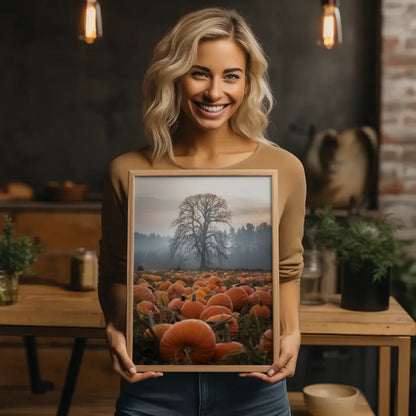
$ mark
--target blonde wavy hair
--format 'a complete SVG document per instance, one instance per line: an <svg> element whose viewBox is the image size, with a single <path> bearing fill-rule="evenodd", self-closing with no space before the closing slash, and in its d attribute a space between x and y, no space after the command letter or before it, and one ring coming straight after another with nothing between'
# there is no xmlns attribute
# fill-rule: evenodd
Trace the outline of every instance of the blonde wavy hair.
<svg viewBox="0 0 416 416"><path fill-rule="evenodd" d="M178 22L157 45L154 50L153 58L144 78L143 89L143 112L145 133L152 150L152 161L154 162L165 156L174 161L172 141L172 134L175 132L181 111L181 96L178 84L180 78L189 71L196 59L198 46L201 41L231 38L239 45L246 54L248 91L240 106L229 121L232 131L239 135L258 142L266 142L273 145L264 135L268 124L268 117L273 105L273 97L268 81L267 70L268 64L261 46L248 25L240 14L234 10L218 8L208 8L186 14Z"/></svg>

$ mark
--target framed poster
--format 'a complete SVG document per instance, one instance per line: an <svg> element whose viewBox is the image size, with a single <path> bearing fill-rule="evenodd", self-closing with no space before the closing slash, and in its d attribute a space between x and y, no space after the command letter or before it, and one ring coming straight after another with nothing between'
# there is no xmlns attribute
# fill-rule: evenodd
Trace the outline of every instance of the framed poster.
<svg viewBox="0 0 416 416"><path fill-rule="evenodd" d="M128 352L138 371L236 371L241 372L266 371L278 357L279 335L279 304L277 190L277 170L137 170L129 172L127 335Z"/></svg>

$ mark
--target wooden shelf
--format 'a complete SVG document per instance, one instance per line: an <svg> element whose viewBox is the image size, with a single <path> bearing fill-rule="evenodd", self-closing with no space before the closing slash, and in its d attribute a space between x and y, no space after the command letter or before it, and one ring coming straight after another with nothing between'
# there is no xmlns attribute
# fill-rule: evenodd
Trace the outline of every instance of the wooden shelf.
<svg viewBox="0 0 416 416"><path fill-rule="evenodd" d="M21 201L17 200L13 200L9 201L0 201L0 211L23 212L88 212L101 213L101 202L99 201L59 202L40 201L28 200Z"/></svg>
<svg viewBox="0 0 416 416"><path fill-rule="evenodd" d="M303 394L300 392L290 392L288 393L292 414L292 416L311 416L311 413L307 409L304 402L303 398ZM357 405L355 411L351 416L374 416L375 414L371 409L364 395L360 392L358 399Z"/></svg>

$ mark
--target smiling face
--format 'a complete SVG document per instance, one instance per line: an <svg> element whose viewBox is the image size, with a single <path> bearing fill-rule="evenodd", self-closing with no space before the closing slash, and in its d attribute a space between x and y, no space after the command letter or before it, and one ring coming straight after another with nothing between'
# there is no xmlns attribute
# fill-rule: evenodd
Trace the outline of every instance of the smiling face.
<svg viewBox="0 0 416 416"><path fill-rule="evenodd" d="M203 41L199 44L195 63L187 73L180 79L180 86L182 94L181 109L188 119L200 130L228 128L228 121L238 108L243 100L245 95L247 82L246 73L246 60L245 53L233 39L224 39Z"/></svg>

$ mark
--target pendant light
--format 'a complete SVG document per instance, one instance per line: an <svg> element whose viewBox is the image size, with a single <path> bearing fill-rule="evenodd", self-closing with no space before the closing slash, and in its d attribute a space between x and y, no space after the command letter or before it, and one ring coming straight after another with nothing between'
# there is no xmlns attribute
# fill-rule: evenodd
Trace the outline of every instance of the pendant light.
<svg viewBox="0 0 416 416"><path fill-rule="evenodd" d="M80 24L79 38L90 44L94 43L97 39L102 37L102 26L101 9L98 0L85 0L85 4L82 12Z"/></svg>
<svg viewBox="0 0 416 416"><path fill-rule="evenodd" d="M327 49L332 49L336 45L342 43L342 37L341 20L339 8L339 4L338 0L321 0L322 9L322 13L320 21L319 34L318 43L325 47Z"/></svg>

